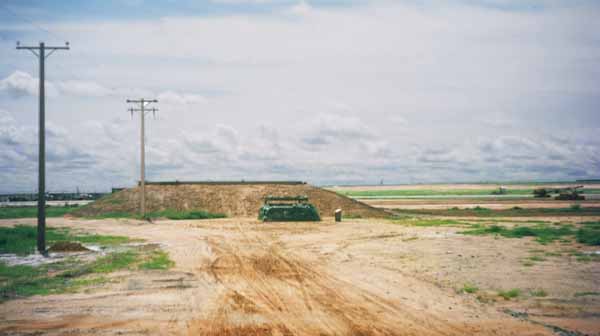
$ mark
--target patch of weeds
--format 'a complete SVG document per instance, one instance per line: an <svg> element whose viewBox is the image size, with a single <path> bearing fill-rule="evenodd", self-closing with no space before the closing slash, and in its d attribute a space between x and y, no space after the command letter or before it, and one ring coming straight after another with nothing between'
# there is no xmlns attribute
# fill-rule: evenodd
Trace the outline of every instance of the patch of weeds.
<svg viewBox="0 0 600 336"><path fill-rule="evenodd" d="M145 215L145 219L163 218L167 218L173 220L183 220L206 219L224 218L227 216L225 214L213 213L201 210L187 211L180 211L171 209L167 209L167 210L151 212Z"/></svg>
<svg viewBox="0 0 600 336"><path fill-rule="evenodd" d="M416 237L411 237L402 239L403 242L414 241L414 240L418 240L419 238L415 236Z"/></svg>
<svg viewBox="0 0 600 336"><path fill-rule="evenodd" d="M555 257L562 256L562 254L558 252L545 252L544 255L550 257Z"/></svg>
<svg viewBox="0 0 600 336"><path fill-rule="evenodd" d="M577 256L576 259L579 262L590 262L594 260L591 255L579 255L581 256Z"/></svg>
<svg viewBox="0 0 600 336"><path fill-rule="evenodd" d="M71 280L69 287L64 291L72 292L75 292L80 289L85 287L98 286L109 282L111 281L107 278L102 276L98 277L84 278L78 278Z"/></svg>
<svg viewBox="0 0 600 336"><path fill-rule="evenodd" d="M527 267L531 267L535 265L535 263L531 261L526 261L528 260L522 262L523 267L524 266Z"/></svg>
<svg viewBox="0 0 600 336"><path fill-rule="evenodd" d="M105 200L106 203L116 205L124 204L126 201L122 199L114 197L113 198L109 198Z"/></svg>
<svg viewBox="0 0 600 336"><path fill-rule="evenodd" d="M424 227L448 226L457 226L461 224L463 224L462 223L455 220L445 219L419 219L410 224L415 226Z"/></svg>
<svg viewBox="0 0 600 336"><path fill-rule="evenodd" d="M108 219L129 218L136 218L136 215L133 214L128 212L122 211L116 211L114 212L110 212L102 213L91 215L87 215L83 216L83 218L90 219Z"/></svg>
<svg viewBox="0 0 600 336"><path fill-rule="evenodd" d="M447 210L455 211L460 210L460 208L455 206L455 207L450 208Z"/></svg>
<svg viewBox="0 0 600 336"><path fill-rule="evenodd" d="M36 247L37 227L26 225L18 225L13 227L0 227L0 253L11 253L19 255L25 255L33 253ZM46 238L49 246L58 241L76 241L82 243L88 243L102 245L115 245L128 242L129 238L121 236L108 236L82 233L76 234L67 229L61 228L54 228L46 227Z"/></svg>
<svg viewBox="0 0 600 336"><path fill-rule="evenodd" d="M589 291L591 292L578 292L574 294L575 297L590 296L600 296L600 292L595 292Z"/></svg>
<svg viewBox="0 0 600 336"><path fill-rule="evenodd" d="M535 297L545 297L549 294L544 290L542 289L537 289L530 291L530 294Z"/></svg>
<svg viewBox="0 0 600 336"><path fill-rule="evenodd" d="M577 230L576 234L576 238L577 242L588 245L599 246L600 244L600 222L582 222L582 227Z"/></svg>
<svg viewBox="0 0 600 336"><path fill-rule="evenodd" d="M9 266L0 262L0 301L18 297L24 297L34 295L44 295L74 291L81 287L103 283L109 280L103 277L84 278L87 276L96 273L107 273L122 269L129 267L137 261L137 255L131 251L115 253L97 259L93 262L81 265L77 260L66 261L58 264L51 264L34 267L21 265Z"/></svg>
<svg viewBox="0 0 600 336"><path fill-rule="evenodd" d="M534 226L519 226L512 228L507 228L502 226L494 225L487 227L462 232L463 234L474 235L485 235L494 234L509 238L535 237L537 242L542 244L546 244L566 235L572 235L573 231L570 226L563 226L556 228L541 224Z"/></svg>
<svg viewBox="0 0 600 336"><path fill-rule="evenodd" d="M49 264L36 267L20 265L10 266L0 262L0 274L4 275L0 284L0 301L18 297L24 297L34 295L44 295L74 291L81 287L106 282L106 278L80 278L95 273L107 273L128 267L136 261L136 254L130 251L126 252L114 253L98 259L88 264L80 265L77 261L68 263L66 262L61 265Z"/></svg>
<svg viewBox="0 0 600 336"><path fill-rule="evenodd" d="M543 257L542 256L534 255L535 256L530 256L528 259L532 261L537 262L545 261L546 259Z"/></svg>
<svg viewBox="0 0 600 336"><path fill-rule="evenodd" d="M175 264L169 257L168 253L161 250L156 250L151 254L150 259L140 264L139 269L159 270L165 270L171 268Z"/></svg>
<svg viewBox="0 0 600 336"><path fill-rule="evenodd" d="M9 266L2 262L0 262L0 279L3 280L14 278L30 278L44 273L46 271L43 269L34 267L26 265L19 265Z"/></svg>
<svg viewBox="0 0 600 336"><path fill-rule="evenodd" d="M475 217L522 217L527 216L531 217L538 216L571 216L575 213L579 216L600 216L600 207L584 207L580 209L562 208L524 208L520 210L510 209L487 209L479 207L479 209L469 208L452 210L448 209L395 209L394 212L410 215L454 216Z"/></svg>
<svg viewBox="0 0 600 336"><path fill-rule="evenodd" d="M519 211L517 210L523 210L523 208L518 206L515 206L510 209L515 210Z"/></svg>
<svg viewBox="0 0 600 336"><path fill-rule="evenodd" d="M568 253L572 256L578 257L585 256L585 254L580 251L572 249L571 251L570 249Z"/></svg>
<svg viewBox="0 0 600 336"><path fill-rule="evenodd" d="M395 220L394 223L399 224L403 224L421 227L431 227L452 226L462 226L467 225L472 227L472 224L455 220L449 219L440 219L418 218L408 218L410 219L399 220Z"/></svg>
<svg viewBox="0 0 600 336"><path fill-rule="evenodd" d="M100 235L92 234L90 235L86 235L76 236L72 239L82 243L93 244L104 245L102 246L118 245L130 242L130 238L122 236Z"/></svg>
<svg viewBox="0 0 600 336"><path fill-rule="evenodd" d="M347 219L362 219L363 217L361 215L357 214L344 214L343 217Z"/></svg>
<svg viewBox="0 0 600 336"><path fill-rule="evenodd" d="M0 207L0 219L32 218L37 218L37 206L25 206L23 207ZM53 207L47 206L45 210L46 217L61 217L75 210L78 206L70 206L58 207L60 206Z"/></svg>
<svg viewBox="0 0 600 336"><path fill-rule="evenodd" d="M531 253L544 253L545 251L546 250L538 249L532 249L528 251Z"/></svg>
<svg viewBox="0 0 600 336"><path fill-rule="evenodd" d="M582 207L581 206L580 204L573 204L568 208L572 211L580 211Z"/></svg>
<svg viewBox="0 0 600 336"><path fill-rule="evenodd" d="M37 228L33 226L23 225L18 225L13 227L0 227L0 253L13 253L19 255L26 255L34 252L36 247ZM46 239L49 241L56 241L67 240L68 235L66 230L59 229L47 228L46 231Z"/></svg>
<svg viewBox="0 0 600 336"><path fill-rule="evenodd" d="M109 273L118 270L128 268L137 261L138 253L134 251L124 251L115 253L96 259L90 266L89 273Z"/></svg>
<svg viewBox="0 0 600 336"><path fill-rule="evenodd" d="M508 300L519 297L521 293L521 291L522 290L514 288L516 289L512 289L505 291L500 291L499 290L498 295L506 300Z"/></svg>
<svg viewBox="0 0 600 336"><path fill-rule="evenodd" d="M490 209L483 207L477 206L472 209L475 211L490 211Z"/></svg>
<svg viewBox="0 0 600 336"><path fill-rule="evenodd" d="M462 286L464 287L460 290L463 292L471 294L475 293L480 289L474 285L469 283L466 283Z"/></svg>

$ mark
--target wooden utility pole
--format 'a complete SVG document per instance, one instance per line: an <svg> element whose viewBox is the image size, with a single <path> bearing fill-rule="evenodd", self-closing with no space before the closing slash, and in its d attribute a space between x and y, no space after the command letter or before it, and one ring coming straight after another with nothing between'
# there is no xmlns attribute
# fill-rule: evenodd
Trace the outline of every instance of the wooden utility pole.
<svg viewBox="0 0 600 336"><path fill-rule="evenodd" d="M45 232L46 217L45 212L45 59L57 50L69 50L69 43L65 41L65 46L46 46L44 42L40 42L38 46L21 46L18 41L16 49L25 49L30 51L39 58L39 129L38 133L39 139L38 174L38 208L37 231L37 249L41 254L46 255ZM45 54L48 49L49 53Z"/></svg>
<svg viewBox="0 0 600 336"><path fill-rule="evenodd" d="M140 125L141 129L140 134L140 153L141 157L140 162L140 212L141 217L145 217L145 148L145 119L146 113L152 112L154 114L159 110L155 108L149 109L145 109L149 104L159 102L155 99L146 99L142 98L142 99L133 100L127 99L126 103L133 103L140 104L140 109L132 108L129 109L133 117L133 112L140 112Z"/></svg>

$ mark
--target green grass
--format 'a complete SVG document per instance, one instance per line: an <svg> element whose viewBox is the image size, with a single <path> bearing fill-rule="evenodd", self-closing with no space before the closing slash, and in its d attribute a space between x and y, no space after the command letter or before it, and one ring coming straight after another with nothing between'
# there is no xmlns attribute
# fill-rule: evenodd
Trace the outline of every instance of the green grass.
<svg viewBox="0 0 600 336"><path fill-rule="evenodd" d="M537 262L545 261L547 259L541 256L535 255L533 256L531 256L528 258L530 261Z"/></svg>
<svg viewBox="0 0 600 336"><path fill-rule="evenodd" d="M361 197L375 198L380 197L402 197L437 196L472 196L493 195L497 195L498 188L490 188L488 189L448 189L444 190L422 189L380 190L376 189L370 190L350 190L338 189L333 191L346 196L359 198ZM532 195L534 188L528 189L505 189L505 193L502 195ZM600 188L589 188L584 190L584 194L600 194Z"/></svg>
<svg viewBox="0 0 600 336"><path fill-rule="evenodd" d="M0 219L6 219L29 218L37 218L37 207L33 206L25 206L23 207L0 207ZM75 206L65 206L63 207L46 207L46 217L61 217L73 211L79 207Z"/></svg>
<svg viewBox="0 0 600 336"><path fill-rule="evenodd" d="M507 291L499 291L498 294L500 296L506 300L508 300L519 297L521 295L521 291L522 290L514 288L516 289L505 290Z"/></svg>
<svg viewBox="0 0 600 336"><path fill-rule="evenodd" d="M37 266L19 265L10 266L0 261L0 302L9 299L34 295L43 295L76 291L80 288L104 283L110 280L102 275L125 269L167 269L174 265L166 253L155 249L141 249L137 250L130 249L117 251L91 261L81 260L76 256L69 257L59 262ZM32 226L21 225L9 228L0 228L0 253L14 253L18 255L25 255L33 252L36 244L36 228ZM131 241L128 237L88 234L74 232L68 229L58 228L47 228L47 238L50 246L54 241L74 241L105 246L117 246Z"/></svg>
<svg viewBox="0 0 600 336"><path fill-rule="evenodd" d="M516 209L491 209L479 208L466 209L394 209L394 212L400 215L421 215L444 216L479 217L524 217L547 216L571 216L575 215L580 216L600 216L600 207L584 207L579 209L565 208L533 208L514 210Z"/></svg>
<svg viewBox="0 0 600 336"><path fill-rule="evenodd" d="M574 294L575 297L590 296L600 296L600 292L578 292Z"/></svg>
<svg viewBox="0 0 600 336"><path fill-rule="evenodd" d="M170 209L150 212L143 217L136 213L124 212L109 212L100 214L83 216L84 218L91 219L116 219L121 218L144 219L152 219L165 218L173 220L183 220L206 219L223 218L228 217L224 214L212 213L200 210L185 211L181 211Z"/></svg>
<svg viewBox="0 0 600 336"><path fill-rule="evenodd" d="M537 289L530 291L530 294L535 297L545 297L549 294L544 290L542 289Z"/></svg>
<svg viewBox="0 0 600 336"><path fill-rule="evenodd" d="M426 227L452 226L461 226L465 224L465 223L454 220L448 219L436 219L414 218L409 218L407 219L393 219L393 223L413 226Z"/></svg>
<svg viewBox="0 0 600 336"><path fill-rule="evenodd" d="M227 216L224 214L212 213L205 211L200 210L188 211L180 211L169 209L166 210L153 212L146 214L145 218L167 218L173 220L203 219L225 218Z"/></svg>
<svg viewBox="0 0 600 336"><path fill-rule="evenodd" d="M73 291L81 287L99 284L107 281L104 277L85 278L96 273L108 273L128 268L138 261L137 253L130 251L113 253L89 263L80 264L76 259L62 263L44 265L35 267L22 265L10 266L0 262L0 302L9 299L34 295L46 295Z"/></svg>
<svg viewBox="0 0 600 336"><path fill-rule="evenodd" d="M129 250L126 251L114 252L90 262L83 262L75 258L67 259L63 262L38 266L34 267L22 265L9 266L4 263L0 262L0 302L15 298L36 295L44 295L78 291L82 287L99 285L111 281L103 275L126 269L136 269L161 270L167 269L174 265L165 252L154 250L149 252Z"/></svg>
<svg viewBox="0 0 600 336"><path fill-rule="evenodd" d="M593 245L597 246L600 245L600 222L586 222L582 223L582 227L578 230L576 234L576 238L577 242L588 245Z"/></svg>
<svg viewBox="0 0 600 336"><path fill-rule="evenodd" d="M462 286L464 287L460 290L463 292L471 294L475 293L480 289L474 285L472 284L466 283Z"/></svg>
<svg viewBox="0 0 600 336"><path fill-rule="evenodd" d="M464 234L471 235L497 235L508 238L535 237L537 242L545 244L561 238L561 237L575 234L570 225L566 225L559 227L554 227L543 224L539 224L535 226L519 226L512 228L494 225L461 232Z"/></svg>
<svg viewBox="0 0 600 336"><path fill-rule="evenodd" d="M576 261L581 262L585 262L600 261L600 256L596 255L580 255L576 257Z"/></svg>
<svg viewBox="0 0 600 336"><path fill-rule="evenodd" d="M14 227L0 227L0 253L13 253L19 255L24 255L34 253L36 246L37 228L33 226L22 225L18 225ZM65 228L54 228L46 227L46 235L47 245L49 246L58 241L75 241L83 243L100 245L105 246L122 244L130 241L128 237L90 234L76 234Z"/></svg>
<svg viewBox="0 0 600 336"><path fill-rule="evenodd" d="M545 252L544 255L548 257L557 257L562 256L562 254L558 252Z"/></svg>
<svg viewBox="0 0 600 336"><path fill-rule="evenodd" d="M124 251L110 254L106 256L99 258L90 265L89 273L109 273L118 270L127 268L131 265L137 261L139 254L135 251Z"/></svg>
<svg viewBox="0 0 600 336"><path fill-rule="evenodd" d="M353 190L336 190L337 193L347 196L354 197L376 197L380 196L384 197L397 196L469 196L492 195L497 195L493 193L498 189L460 189L438 190L414 189L404 189L400 190L363 190L359 191ZM521 195L532 194L533 189L507 189L505 195Z"/></svg>
<svg viewBox="0 0 600 336"><path fill-rule="evenodd" d="M85 218L90 219L106 219L127 218L136 218L140 217L136 215L128 212L108 212L99 214L82 216Z"/></svg>
<svg viewBox="0 0 600 336"><path fill-rule="evenodd" d="M174 265L174 261L170 260L168 253L160 250L158 251L154 251L148 260L139 265L140 269L159 270L164 270L168 269Z"/></svg>

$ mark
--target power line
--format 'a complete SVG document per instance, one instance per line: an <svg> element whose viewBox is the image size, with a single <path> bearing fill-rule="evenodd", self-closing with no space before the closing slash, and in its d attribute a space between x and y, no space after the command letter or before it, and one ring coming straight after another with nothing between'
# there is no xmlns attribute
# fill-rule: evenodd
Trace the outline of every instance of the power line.
<svg viewBox="0 0 600 336"><path fill-rule="evenodd" d="M132 116L134 112L140 112L140 152L141 156L140 165L140 188L141 186L140 195L140 215L143 217L145 214L145 119L146 113L152 112L155 116L155 112L159 110L155 108L147 109L145 108L152 103L156 103L159 101L155 99L143 99L133 99L135 100L127 99L126 102L129 103L140 104L140 108L131 108L127 109L131 112Z"/></svg>
<svg viewBox="0 0 600 336"><path fill-rule="evenodd" d="M39 142L38 173L38 212L37 235L37 247L39 252L43 255L47 255L45 244L45 226L46 222L45 207L45 59L57 50L70 50L69 43L65 41L65 46L46 46L44 42L40 42L39 46L21 46L18 41L16 49L21 50L28 50L38 57L39 61L39 132L38 130ZM46 50L51 51L46 55Z"/></svg>

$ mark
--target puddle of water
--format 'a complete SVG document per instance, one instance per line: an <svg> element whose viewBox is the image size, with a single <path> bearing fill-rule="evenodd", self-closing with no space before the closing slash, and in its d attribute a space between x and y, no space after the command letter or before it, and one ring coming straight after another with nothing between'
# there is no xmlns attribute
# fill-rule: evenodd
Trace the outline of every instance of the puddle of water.
<svg viewBox="0 0 600 336"><path fill-rule="evenodd" d="M160 246L159 244L145 243L133 243L114 247L109 247L97 245L82 245L90 251L74 252L50 252L47 257L45 257L37 252L36 253L24 256L20 256L13 254L0 254L0 262L2 262L9 266L21 265L32 266L37 266L54 263L62 261L68 257L77 257L89 259L93 259L107 254L111 252L128 250L132 247L144 249L146 248L153 249Z"/></svg>
<svg viewBox="0 0 600 336"><path fill-rule="evenodd" d="M0 262L3 262L9 266L21 265L32 266L37 266L59 262L63 260L68 256L80 255L88 252L81 252L77 253L49 253L48 257L44 257L44 256L38 253L33 254L25 256L18 256L14 254L0 254Z"/></svg>

